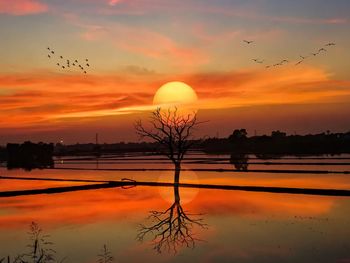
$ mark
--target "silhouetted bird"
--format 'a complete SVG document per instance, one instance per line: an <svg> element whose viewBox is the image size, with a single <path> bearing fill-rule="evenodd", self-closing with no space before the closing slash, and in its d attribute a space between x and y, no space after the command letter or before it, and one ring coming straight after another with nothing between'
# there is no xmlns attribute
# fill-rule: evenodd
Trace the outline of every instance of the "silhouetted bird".
<svg viewBox="0 0 350 263"><path fill-rule="evenodd" d="M306 57L301 55L300 54L300 58L304 59L303 60L307 58L307 55Z"/></svg>
<svg viewBox="0 0 350 263"><path fill-rule="evenodd" d="M88 63L85 65L89 67L90 66Z"/></svg>
<svg viewBox="0 0 350 263"><path fill-rule="evenodd" d="M311 53L311 55L316 56L319 54L317 53Z"/></svg>
<svg viewBox="0 0 350 263"><path fill-rule="evenodd" d="M88 72L84 71L85 74Z"/></svg>
<svg viewBox="0 0 350 263"><path fill-rule="evenodd" d="M296 66L301 64L301 62L302 64L304 60L302 60L298 62L294 65Z"/></svg>
<svg viewBox="0 0 350 263"><path fill-rule="evenodd" d="M285 59L281 61L282 65L284 63L288 63L289 61Z"/></svg>
<svg viewBox="0 0 350 263"><path fill-rule="evenodd" d="M264 68L268 68L267 69L271 67L272 66L268 65Z"/></svg>
<svg viewBox="0 0 350 263"><path fill-rule="evenodd" d="M251 59L255 62L261 64L265 61L263 60L255 59Z"/></svg>
<svg viewBox="0 0 350 263"><path fill-rule="evenodd" d="M243 40L243 42L244 42L249 45L250 44L254 42L254 41Z"/></svg>
<svg viewBox="0 0 350 263"><path fill-rule="evenodd" d="M78 60L73 61L76 63L78 63Z"/></svg>
<svg viewBox="0 0 350 263"><path fill-rule="evenodd" d="M337 44L333 43L329 43L324 46L335 46Z"/></svg>
<svg viewBox="0 0 350 263"><path fill-rule="evenodd" d="M59 62L58 64L57 62L57 66L60 66Z"/></svg>
<svg viewBox="0 0 350 263"><path fill-rule="evenodd" d="M86 62L88 62L88 59L86 59Z"/></svg>
<svg viewBox="0 0 350 263"><path fill-rule="evenodd" d="M74 66L75 66L75 63L71 64Z"/></svg>
<svg viewBox="0 0 350 263"><path fill-rule="evenodd" d="M47 47L47 50L50 50L50 47Z"/></svg>
<svg viewBox="0 0 350 263"><path fill-rule="evenodd" d="M50 52L53 54L56 52L52 51Z"/></svg>
<svg viewBox="0 0 350 263"><path fill-rule="evenodd" d="M62 66L63 69L65 69L65 66Z"/></svg>
<svg viewBox="0 0 350 263"><path fill-rule="evenodd" d="M327 50L323 48L320 48L318 52L319 52L319 53L323 51L323 52L327 52Z"/></svg>
<svg viewBox="0 0 350 263"><path fill-rule="evenodd" d="M48 54L48 58L51 58L50 54L49 56Z"/></svg>
<svg viewBox="0 0 350 263"><path fill-rule="evenodd" d="M60 58L63 59L63 56L61 54Z"/></svg>

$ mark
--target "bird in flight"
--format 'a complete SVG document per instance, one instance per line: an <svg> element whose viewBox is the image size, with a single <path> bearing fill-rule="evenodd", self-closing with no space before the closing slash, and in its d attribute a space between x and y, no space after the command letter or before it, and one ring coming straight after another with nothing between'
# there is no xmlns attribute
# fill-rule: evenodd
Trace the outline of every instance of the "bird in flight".
<svg viewBox="0 0 350 263"><path fill-rule="evenodd" d="M250 44L254 42L254 41L243 40L245 43L249 45Z"/></svg>
<svg viewBox="0 0 350 263"><path fill-rule="evenodd" d="M301 60L294 65L297 66L301 64L301 62L302 64L304 60Z"/></svg>
<svg viewBox="0 0 350 263"><path fill-rule="evenodd" d="M84 69L84 67L90 67L89 58L81 59L82 63L79 64L79 63L77 59L69 59L69 58L62 55L60 55L56 54L56 55L59 59L55 61L57 66L63 69L67 69L72 67L79 66L79 68L83 74L87 74L87 69ZM52 59L56 58L53 54L55 54L55 53L54 49L48 46L46 46L46 50L48 50L47 58Z"/></svg>
<svg viewBox="0 0 350 263"><path fill-rule="evenodd" d="M335 46L337 44L333 43L329 43L324 46Z"/></svg>
<svg viewBox="0 0 350 263"><path fill-rule="evenodd" d="M324 48L320 48L318 52L319 52L319 53L323 51L323 52L327 52L328 51Z"/></svg>
<svg viewBox="0 0 350 263"><path fill-rule="evenodd" d="M263 60L255 59L251 59L255 62L261 64L265 61Z"/></svg>
<svg viewBox="0 0 350 263"><path fill-rule="evenodd" d="M277 63L273 65L274 67L278 66L282 66L284 64L281 62L279 63Z"/></svg>
<svg viewBox="0 0 350 263"><path fill-rule="evenodd" d="M319 54L317 53L311 53L311 55L316 56Z"/></svg>
<svg viewBox="0 0 350 263"><path fill-rule="evenodd" d="M306 60L307 56L304 56L300 55L300 58L304 60L305 58Z"/></svg>

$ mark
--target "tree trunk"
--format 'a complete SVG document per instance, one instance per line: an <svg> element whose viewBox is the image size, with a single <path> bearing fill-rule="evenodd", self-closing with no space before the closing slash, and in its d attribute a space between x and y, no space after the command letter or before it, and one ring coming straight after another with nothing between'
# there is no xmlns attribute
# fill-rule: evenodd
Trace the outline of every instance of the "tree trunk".
<svg viewBox="0 0 350 263"><path fill-rule="evenodd" d="M177 203L175 204L180 205L180 200L179 187L178 185L174 185L174 203Z"/></svg>
<svg viewBox="0 0 350 263"><path fill-rule="evenodd" d="M179 184L179 180L180 176L181 167L180 163L176 162L175 165L175 171L174 180L174 184Z"/></svg>

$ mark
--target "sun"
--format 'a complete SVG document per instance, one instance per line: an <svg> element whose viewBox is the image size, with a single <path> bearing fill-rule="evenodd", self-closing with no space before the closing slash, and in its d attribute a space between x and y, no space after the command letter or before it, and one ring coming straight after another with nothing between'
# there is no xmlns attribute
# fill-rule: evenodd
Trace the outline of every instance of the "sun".
<svg viewBox="0 0 350 263"><path fill-rule="evenodd" d="M197 111L197 104L198 98L196 93L192 87L185 83L178 81L172 81L174 82L169 82L161 86L157 91L154 96L153 101L153 105L159 107L163 110L171 109L172 111L176 107L178 110L179 114L184 115L190 114Z"/></svg>

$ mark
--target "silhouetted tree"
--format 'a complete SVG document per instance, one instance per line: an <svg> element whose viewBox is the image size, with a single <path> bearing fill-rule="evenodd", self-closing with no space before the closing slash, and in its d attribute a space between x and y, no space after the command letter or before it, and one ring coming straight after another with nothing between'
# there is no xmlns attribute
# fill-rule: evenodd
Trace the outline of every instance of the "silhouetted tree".
<svg viewBox="0 0 350 263"><path fill-rule="evenodd" d="M196 238L193 232L195 226L206 229L207 225L203 223L203 218L192 218L197 214L191 214L183 210L180 201L179 189L178 185L174 185L174 203L166 210L162 212L156 211L151 211L148 219L153 223L148 226L141 224L137 238L141 243L148 235L153 236L152 240L154 247L153 247L159 254L163 251L172 252L177 253L178 249L183 247L194 248L196 241L200 241L200 239Z"/></svg>
<svg viewBox="0 0 350 263"><path fill-rule="evenodd" d="M19 168L23 168L30 171L31 169L38 168L42 169L43 168L52 168L54 165L53 159L54 145L52 144L48 144L40 142L41 143L34 143L27 141L22 144L17 144L7 143L7 165L8 169Z"/></svg>
<svg viewBox="0 0 350 263"><path fill-rule="evenodd" d="M246 129L237 129L233 131L233 132L229 137L228 139L230 143L232 152L245 152L242 150L246 148L247 138L247 133Z"/></svg>
<svg viewBox="0 0 350 263"><path fill-rule="evenodd" d="M181 163L186 153L194 144L198 142L193 139L193 130L202 122L198 122L196 113L190 114L183 116L179 114L177 108L170 110L164 111L159 108L157 108L151 115L149 122L151 127L149 129L144 127L141 120L136 121L135 125L136 133L142 138L148 137L163 146L163 153L172 161L175 166L175 170L174 183L179 184L179 179L181 167Z"/></svg>
<svg viewBox="0 0 350 263"><path fill-rule="evenodd" d="M233 141L245 139L247 138L247 133L246 129L235 129L231 135L229 136L229 140Z"/></svg>

